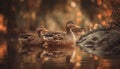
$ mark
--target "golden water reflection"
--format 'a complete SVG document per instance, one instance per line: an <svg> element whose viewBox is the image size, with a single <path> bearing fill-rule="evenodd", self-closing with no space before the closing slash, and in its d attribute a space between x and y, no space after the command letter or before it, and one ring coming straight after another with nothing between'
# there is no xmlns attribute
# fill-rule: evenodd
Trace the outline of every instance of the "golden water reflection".
<svg viewBox="0 0 120 69"><path fill-rule="evenodd" d="M0 63L4 63L4 59L7 53L7 45L5 41L4 43L0 44Z"/></svg>
<svg viewBox="0 0 120 69"><path fill-rule="evenodd" d="M65 59L66 58L52 58L46 62L43 62L41 61L45 59L40 60L40 62L35 62L37 61L33 59L36 59L33 57L31 58L30 56L21 55L17 54L15 60L15 62L11 62L13 65L13 69L51 69L49 68L56 69L119 69L120 67L120 59L116 59L112 58L113 59L99 58L101 57L91 55L81 51L79 51L79 55L78 53L75 59L75 62L79 62L81 64L76 63L78 64L72 63L74 64L66 64ZM5 60L6 59L4 59L7 54L7 46L6 42L5 42L1 44L0 47L0 64L3 64ZM24 56L25 60L21 59L21 57L22 57ZM30 59L27 59L28 58ZM28 62L25 62L26 61Z"/></svg>

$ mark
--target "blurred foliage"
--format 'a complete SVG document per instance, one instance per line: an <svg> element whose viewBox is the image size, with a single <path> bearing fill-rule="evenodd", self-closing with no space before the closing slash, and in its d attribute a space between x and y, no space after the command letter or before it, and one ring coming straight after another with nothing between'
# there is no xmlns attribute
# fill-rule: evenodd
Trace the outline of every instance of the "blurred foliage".
<svg viewBox="0 0 120 69"><path fill-rule="evenodd" d="M31 31L35 31L37 27L41 26L39 25L44 25L48 30L53 31L65 31L65 25L68 20L73 21L80 26L84 28L80 34L84 33L87 31L85 30L90 31L99 27L99 25L108 26L109 26L110 23L114 23L117 27L118 23L120 27L120 0L0 0L0 15L1 13L3 17L4 15L4 19L1 19L0 24L0 44L3 43L4 43L4 39L6 38L6 34L7 32L7 37L9 37L7 41L7 47L9 53L8 57L9 56L8 60L9 60L8 64L8 68L13 66L12 65L14 64L10 63L13 62L15 60L15 56L14 54L16 50L14 50L17 45L17 41L16 39L18 34L24 32ZM99 60L102 61L99 63L100 65L99 69L103 69L108 68L111 66L108 64L104 64L104 62L103 60ZM85 66L87 65L83 63L83 69L86 67L92 66L91 69L94 65L95 64L93 61L87 64L90 66ZM117 66L119 69L119 63L118 65L116 62ZM29 58L28 61L33 59ZM115 63L113 60L110 64L113 62ZM89 65L92 63L93 63L93 65ZM87 55L86 58L88 59ZM90 61L92 60L87 60ZM1 51L3 51L2 49ZM19 57L18 55L17 57ZM18 60L17 58L16 60ZM6 31L3 31L4 30ZM34 62L34 59L33 60ZM18 65L19 67L19 64Z"/></svg>

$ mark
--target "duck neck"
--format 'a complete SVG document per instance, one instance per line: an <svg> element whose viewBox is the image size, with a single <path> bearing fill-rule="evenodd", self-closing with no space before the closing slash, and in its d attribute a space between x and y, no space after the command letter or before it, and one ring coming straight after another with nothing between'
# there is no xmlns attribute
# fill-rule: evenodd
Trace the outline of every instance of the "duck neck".
<svg viewBox="0 0 120 69"><path fill-rule="evenodd" d="M43 36L43 32L41 31L37 33L39 37Z"/></svg>
<svg viewBox="0 0 120 69"><path fill-rule="evenodd" d="M39 38L42 34L41 31L36 33L38 34Z"/></svg>
<svg viewBox="0 0 120 69"><path fill-rule="evenodd" d="M66 31L69 36L73 38L72 39L74 40L75 43L76 39L75 34L73 32L71 28L66 28Z"/></svg>
<svg viewBox="0 0 120 69"><path fill-rule="evenodd" d="M38 36L44 40L45 42L46 38L43 33L43 31L42 31L40 32L39 32Z"/></svg>

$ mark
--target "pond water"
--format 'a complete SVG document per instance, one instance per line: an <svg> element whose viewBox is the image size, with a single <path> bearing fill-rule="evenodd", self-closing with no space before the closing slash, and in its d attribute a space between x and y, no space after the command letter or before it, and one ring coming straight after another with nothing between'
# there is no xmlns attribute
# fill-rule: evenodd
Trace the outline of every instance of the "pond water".
<svg viewBox="0 0 120 69"><path fill-rule="evenodd" d="M34 54L33 55L17 54L17 53L15 53L16 50L13 50L13 49L17 49L15 48L15 44L17 46L18 44L15 43L14 41L8 41L8 45L7 42L5 42L4 43L0 45L0 66L2 66L3 67L3 69L120 69L120 59L112 58L112 59L101 58L101 57L94 56L86 53L82 51L77 51L77 55L75 59L75 63L70 63L70 64L69 63L68 64L66 63L66 58L65 57L60 57L60 58L49 58L47 61L45 61L47 59L47 57L44 58L42 59L40 59L38 58L36 59L36 58ZM11 53L7 53L8 51L7 49L10 49L6 47L11 46L11 48L14 48L10 50L11 51ZM77 50L79 50L79 48L77 47ZM12 42L14 42L13 44ZM12 52L11 50L13 50Z"/></svg>

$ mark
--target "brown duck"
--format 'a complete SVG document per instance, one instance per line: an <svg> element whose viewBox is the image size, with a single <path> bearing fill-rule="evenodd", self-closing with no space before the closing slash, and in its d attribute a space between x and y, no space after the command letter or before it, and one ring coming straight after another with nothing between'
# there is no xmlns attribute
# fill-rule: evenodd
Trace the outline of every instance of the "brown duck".
<svg viewBox="0 0 120 69"><path fill-rule="evenodd" d="M38 49L42 49L41 48L44 43L45 42L43 37L41 37L42 33L46 31L48 31L43 27L42 26L39 28L37 28L36 32L27 32L23 34L20 34L18 39L20 44L21 44L20 47L20 51L22 52L26 51L27 52L33 51L34 52L38 50Z"/></svg>
<svg viewBox="0 0 120 69"><path fill-rule="evenodd" d="M44 35L43 36L46 41L47 45L51 47L51 46L60 47L58 46L63 47L69 47L75 45L76 38L73 32L72 31L73 28L78 28L77 24L76 26L72 21L69 21L66 25L66 32L50 32L44 33Z"/></svg>
<svg viewBox="0 0 120 69"><path fill-rule="evenodd" d="M66 25L66 32L49 32L49 31L43 34L42 36L44 37L45 43L44 45L43 43L44 50L40 55L41 58L45 55L53 57L58 57L63 56L61 57L66 56L70 58L68 59L67 60L71 61L75 56L76 52L74 47L75 47L76 38L72 30L74 28L80 28L71 21L69 21Z"/></svg>

